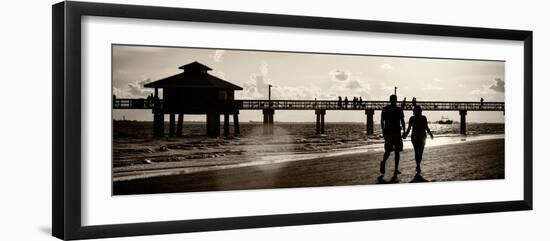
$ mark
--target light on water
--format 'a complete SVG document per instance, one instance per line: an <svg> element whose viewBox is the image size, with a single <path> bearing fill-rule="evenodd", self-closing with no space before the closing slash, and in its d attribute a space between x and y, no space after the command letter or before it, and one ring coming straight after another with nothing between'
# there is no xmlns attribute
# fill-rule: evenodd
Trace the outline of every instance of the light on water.
<svg viewBox="0 0 550 241"><path fill-rule="evenodd" d="M145 122L123 121L115 121L114 126L113 176L115 180L125 180L147 176L152 176L179 173L188 173L209 170L231 168L245 166L253 166L261 171L266 168L275 168L264 164L279 163L278 167L283 167L284 163L322 157L378 151L383 150L383 139L380 135L379 125L375 125L374 136L365 136L365 125L361 123L326 123L326 135L315 135L315 123L276 123L274 127L274 134L264 136L262 123L246 123L241 125L241 137L211 138L201 135L205 132L203 124L195 123L187 124L182 138L166 138L154 139L149 132L151 123ZM479 124L473 123L468 125L469 134L465 137L458 134L458 125L451 125L429 124L436 137L432 140L428 138L426 147L446 145L467 141L500 138L504 138L504 124ZM413 149L408 137L404 142L404 148Z"/></svg>

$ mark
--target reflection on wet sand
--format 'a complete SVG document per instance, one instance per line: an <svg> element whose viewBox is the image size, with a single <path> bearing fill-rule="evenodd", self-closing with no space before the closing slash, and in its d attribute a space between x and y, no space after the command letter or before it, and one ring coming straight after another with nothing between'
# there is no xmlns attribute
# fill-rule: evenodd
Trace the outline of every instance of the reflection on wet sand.
<svg viewBox="0 0 550 241"><path fill-rule="evenodd" d="M197 172L113 182L114 195L133 194L210 191L258 189L273 188L312 187L374 184L379 183L399 183L422 182L426 180L439 182L444 181L504 179L504 139L484 139L472 141L460 142L455 144L434 146L426 149L424 155L422 175L416 175L415 169L414 152L411 148L402 151L400 168L401 174L394 181L390 174L380 178L378 169L381 156L381 152L376 151L333 156L297 161L219 169ZM393 165L390 161L387 167L388 173L392 173Z"/></svg>

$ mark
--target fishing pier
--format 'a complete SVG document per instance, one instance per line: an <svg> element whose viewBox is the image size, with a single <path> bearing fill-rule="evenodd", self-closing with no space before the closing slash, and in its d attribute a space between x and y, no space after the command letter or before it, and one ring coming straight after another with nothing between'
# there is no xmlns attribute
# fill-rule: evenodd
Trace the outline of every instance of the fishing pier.
<svg viewBox="0 0 550 241"><path fill-rule="evenodd" d="M164 135L165 115L169 115L169 136L182 136L183 130L183 119L185 114L202 114L206 115L207 136L220 136L220 116L223 116L223 135L227 137L230 133L230 116L233 116L234 135L240 135L239 110L261 110L263 114L263 129L266 134L273 133L275 114L276 110L310 110L315 114L316 126L316 134L325 134L325 116L328 111L361 111L365 113L366 119L366 134L373 135L375 111L381 111L385 106L390 105L389 101L351 101L329 100L270 100L234 100L234 91L243 88L218 78L207 73L211 68L196 62L179 67L185 72L144 85L145 87L154 88L154 95L147 98L119 98L113 97L113 109L151 109L153 116L153 133L156 138ZM466 134L466 116L469 111L505 111L504 102L442 101L418 101L414 102L396 103L405 111L412 111L415 105L421 106L423 111L458 111L460 115L460 134ZM160 98L158 89L163 88L163 98Z"/></svg>

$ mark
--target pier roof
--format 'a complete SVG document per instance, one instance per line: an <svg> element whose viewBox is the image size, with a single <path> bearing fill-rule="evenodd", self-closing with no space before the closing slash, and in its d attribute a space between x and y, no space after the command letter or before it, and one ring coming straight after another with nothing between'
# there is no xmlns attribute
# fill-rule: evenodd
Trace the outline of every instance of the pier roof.
<svg viewBox="0 0 550 241"><path fill-rule="evenodd" d="M196 61L193 62L179 67L179 69L182 69L186 71L208 71L212 70L211 68Z"/></svg>
<svg viewBox="0 0 550 241"><path fill-rule="evenodd" d="M221 89L242 90L243 88L224 80L212 75L208 74L207 71L213 70L207 66L195 61L195 62L179 67L179 69L183 69L185 72L178 74L155 81L144 85L144 87L151 88L194 88Z"/></svg>

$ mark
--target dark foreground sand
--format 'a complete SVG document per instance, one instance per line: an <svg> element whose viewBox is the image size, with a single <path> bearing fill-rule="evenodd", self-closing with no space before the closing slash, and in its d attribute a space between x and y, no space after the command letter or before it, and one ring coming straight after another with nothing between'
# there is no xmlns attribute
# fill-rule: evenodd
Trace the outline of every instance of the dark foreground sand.
<svg viewBox="0 0 550 241"><path fill-rule="evenodd" d="M328 186L358 185L384 183L406 183L413 182L499 179L504 178L504 139L493 139L468 142L444 146L430 147L425 150L422 166L422 176L415 176L414 150L406 150L401 153L400 169L402 173L397 179L391 177L394 169L393 153L387 163L386 177L379 178L379 163L382 157L381 152L344 155L340 156L265 165L234 168L227 169L149 178L115 182L113 188L113 195L164 193L230 190Z"/></svg>

